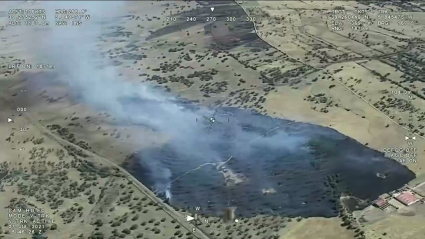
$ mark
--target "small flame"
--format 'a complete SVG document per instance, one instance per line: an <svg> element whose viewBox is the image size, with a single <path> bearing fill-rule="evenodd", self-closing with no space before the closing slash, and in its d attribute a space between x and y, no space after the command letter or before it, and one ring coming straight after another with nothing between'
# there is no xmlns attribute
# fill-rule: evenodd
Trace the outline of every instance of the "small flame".
<svg viewBox="0 0 425 239"><path fill-rule="evenodd" d="M172 194L171 193L170 186L168 186L165 191L165 195L166 199L171 200Z"/></svg>

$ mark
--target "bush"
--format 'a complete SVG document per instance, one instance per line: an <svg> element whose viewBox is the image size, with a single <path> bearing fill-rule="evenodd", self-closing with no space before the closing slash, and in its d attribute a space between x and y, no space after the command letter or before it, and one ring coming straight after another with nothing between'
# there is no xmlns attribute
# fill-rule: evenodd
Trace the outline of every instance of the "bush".
<svg viewBox="0 0 425 239"><path fill-rule="evenodd" d="M96 232L95 234L88 238L95 239L104 239L104 234L101 232Z"/></svg>
<svg viewBox="0 0 425 239"><path fill-rule="evenodd" d="M32 234L32 239L47 239L47 236L42 235L38 235L34 234L33 236Z"/></svg>
<svg viewBox="0 0 425 239"><path fill-rule="evenodd" d="M90 195L89 199L88 197L89 203L90 204L94 204L95 202L95 197L93 193L92 195Z"/></svg>
<svg viewBox="0 0 425 239"><path fill-rule="evenodd" d="M99 219L95 221L97 222L93 223L99 227L101 227L103 224L103 222Z"/></svg>

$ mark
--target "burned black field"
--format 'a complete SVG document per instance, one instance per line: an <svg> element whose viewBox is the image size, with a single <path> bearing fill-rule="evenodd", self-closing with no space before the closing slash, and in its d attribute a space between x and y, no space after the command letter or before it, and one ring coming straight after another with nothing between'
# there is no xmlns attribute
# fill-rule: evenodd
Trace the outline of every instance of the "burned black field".
<svg viewBox="0 0 425 239"><path fill-rule="evenodd" d="M206 126L203 134L198 136L199 152L185 151L186 143L183 137L174 139L162 147L142 150L128 157L124 167L143 183L164 198L169 196L169 203L178 208L186 208L201 207L204 214L211 215L219 215L226 206L237 206L236 215L246 217L264 214L310 217L317 216L330 217L337 216L340 194L349 195L362 200L373 200L383 193L399 188L415 177L414 173L404 166L393 160L384 157L381 153L368 148L360 143L329 128L274 118L234 108L222 108L217 111L217 122L209 126L207 122L195 122ZM385 179L377 177L377 173L387 175Z"/></svg>

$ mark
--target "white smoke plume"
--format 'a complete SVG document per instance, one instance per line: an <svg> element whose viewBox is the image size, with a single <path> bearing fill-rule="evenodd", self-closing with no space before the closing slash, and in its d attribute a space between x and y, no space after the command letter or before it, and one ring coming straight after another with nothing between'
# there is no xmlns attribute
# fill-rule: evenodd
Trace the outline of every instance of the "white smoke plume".
<svg viewBox="0 0 425 239"><path fill-rule="evenodd" d="M54 22L54 15L55 9L87 9L92 19L85 21L81 27L64 27L56 26L35 28L31 27L21 27L12 30L26 38L22 45L26 47L25 51L34 59L53 63L61 81L69 85L82 102L96 108L109 111L116 118L138 124L146 125L174 138L172 147L186 157L192 157L201 161L195 163L200 164L213 161L226 161L213 146L222 140L222 133L208 132L203 117L214 114L211 110L201 108L196 110L183 107L179 105L174 97L144 84L138 83L130 83L132 80L120 80L116 71L99 52L97 47L98 37L108 31L109 23L120 19L121 16L128 14L125 10L125 2L100 1L42 1L44 2L29 3L27 8L44 8L48 14L50 22ZM245 132L238 124L237 120L232 119L229 123L236 147L247 153L250 149L252 139L257 137L256 133ZM163 190L171 199L170 182L174 175L159 162L149 162L148 166L153 173L157 177L158 189ZM280 135L285 139L285 143L277 142L277 138L261 138L255 142L259 145L267 144L271 147L286 147L291 150L298 149L306 142L305 138L288 135ZM11 3L9 7L14 8L18 3ZM262 125L261 121L254 124ZM107 65L99 67L101 63ZM23 3L19 3L21 8Z"/></svg>

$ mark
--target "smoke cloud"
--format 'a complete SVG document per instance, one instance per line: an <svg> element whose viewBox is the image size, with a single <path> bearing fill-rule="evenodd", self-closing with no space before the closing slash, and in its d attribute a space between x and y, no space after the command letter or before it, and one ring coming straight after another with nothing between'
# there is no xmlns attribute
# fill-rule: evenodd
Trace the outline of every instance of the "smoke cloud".
<svg viewBox="0 0 425 239"><path fill-rule="evenodd" d="M210 122L205 117L209 118L214 114L212 109L187 107L182 104L173 96L154 88L148 84L132 83L131 79L121 80L111 63L104 59L98 50L98 37L108 32L112 22L119 21L121 16L128 14L125 10L125 2L109 2L98 1L94 2L78 1L67 2L57 1L45 1L28 4L28 8L44 8L48 12L50 22L54 22L53 18L55 9L87 9L92 18L79 27L62 27L56 26L35 28L23 27L12 30L26 37L22 45L26 47L26 51L33 59L53 63L58 74L58 79L68 85L82 103L87 104L94 108L109 111L116 119L140 125L145 125L172 137L169 146L182 157L197 159L192 165L200 165L204 163L224 161L232 155L225 156L217 147L222 141L224 137L232 139L229 152L236 152L247 157L253 148L265 145L270 148L284 148L290 151L301 150L306 142L306 137L292 135L283 131L275 132L270 132L271 137L261 137L269 130L264 122L250 122L261 130L247 131L238 119L228 115L216 114L217 121L222 122L213 125L216 130L208 130ZM153 160L143 160L144 166L150 170L156 183L156 189L166 193L167 197L171 198L170 182L180 175L173 175L163 163Z"/></svg>

